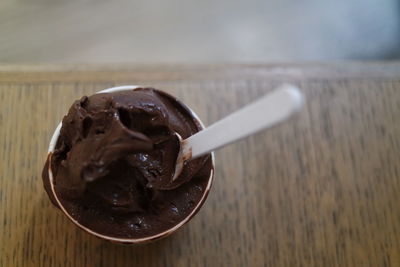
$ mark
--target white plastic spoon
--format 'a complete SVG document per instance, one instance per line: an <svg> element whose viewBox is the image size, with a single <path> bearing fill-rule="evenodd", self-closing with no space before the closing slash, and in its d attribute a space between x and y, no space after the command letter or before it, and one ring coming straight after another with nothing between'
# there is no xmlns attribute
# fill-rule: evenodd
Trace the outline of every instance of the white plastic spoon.
<svg viewBox="0 0 400 267"><path fill-rule="evenodd" d="M288 118L302 107L303 103L303 96L299 89L294 86L285 84L281 86L272 92L266 95L215 123L203 130L183 140L177 132L176 134L180 142L180 149L176 163L175 172L172 181L174 181L180 174L186 161L199 157L212 151L265 129L271 127Z"/></svg>

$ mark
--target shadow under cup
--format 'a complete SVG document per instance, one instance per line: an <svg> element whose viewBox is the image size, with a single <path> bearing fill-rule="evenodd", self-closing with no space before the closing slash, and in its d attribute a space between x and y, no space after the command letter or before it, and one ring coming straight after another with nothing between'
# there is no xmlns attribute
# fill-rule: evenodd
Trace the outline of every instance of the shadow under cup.
<svg viewBox="0 0 400 267"><path fill-rule="evenodd" d="M52 136L48 150L48 172L50 192L52 194L51 198L68 218L76 225L80 228L89 233L102 239L118 243L129 244L141 244L160 239L165 237L171 234L177 230L190 220L200 209L207 197L213 180L215 163L214 162L214 153L211 153L211 168L206 187L199 201L190 213L180 221L173 226L164 231L147 236L138 238L123 238L108 236L92 230L80 223L70 215L57 196L54 184L54 179L51 167L51 158L56 146L60 133L62 122L60 122ZM128 86L122 86L109 88L96 93L108 93L135 89L142 87L130 85ZM196 120L203 130L204 125L194 112L182 102L178 101L191 115L194 120ZM175 98L163 92L165 94L175 99Z"/></svg>

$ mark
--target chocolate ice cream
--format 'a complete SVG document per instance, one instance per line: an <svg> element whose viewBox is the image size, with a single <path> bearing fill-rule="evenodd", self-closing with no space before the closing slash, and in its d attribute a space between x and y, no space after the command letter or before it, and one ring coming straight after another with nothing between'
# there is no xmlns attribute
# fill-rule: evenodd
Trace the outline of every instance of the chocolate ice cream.
<svg viewBox="0 0 400 267"><path fill-rule="evenodd" d="M200 124L181 103L166 93L151 88L140 88L135 90L110 93L102 93L82 98L74 103L63 120L61 130L54 153L50 155L46 164L51 164L54 180L55 192L62 205L72 217L87 228L104 235L121 238L137 238L150 236L164 231L179 223L189 215L201 199L207 185L212 167L210 155L193 160L186 164L182 173L176 180L171 181L180 144L173 132L179 133L183 139L188 137L201 129ZM53 202L57 206L51 188L46 165L43 172L45 188Z"/></svg>

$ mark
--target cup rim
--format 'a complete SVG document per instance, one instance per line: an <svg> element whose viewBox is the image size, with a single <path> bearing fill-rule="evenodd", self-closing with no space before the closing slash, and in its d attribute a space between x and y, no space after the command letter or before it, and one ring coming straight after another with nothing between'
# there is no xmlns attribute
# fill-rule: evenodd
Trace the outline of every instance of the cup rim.
<svg viewBox="0 0 400 267"><path fill-rule="evenodd" d="M53 181L53 174L51 168L51 160L60 132L62 125L62 120L56 128L52 136L48 149L48 158L49 162L48 169L49 181L52 194L57 204L62 211L75 225L87 232L102 239L118 243L131 244L136 244L149 242L168 236L177 230L194 217L194 216L200 209L207 197L211 187L214 175L215 161L215 156L213 151L211 154L212 165L207 185L200 200L194 209L182 221L170 228L162 232L147 237L135 238L121 238L109 236L96 232L81 224L68 213L57 196ZM98 91L94 94L103 93L108 93L122 91L133 90L138 88L142 88L142 86L136 85L127 85L121 86L113 87ZM205 128L204 124L193 110L181 101L176 100L185 108L189 111L194 119L200 124L201 128ZM175 99L175 97L161 90L158 90Z"/></svg>

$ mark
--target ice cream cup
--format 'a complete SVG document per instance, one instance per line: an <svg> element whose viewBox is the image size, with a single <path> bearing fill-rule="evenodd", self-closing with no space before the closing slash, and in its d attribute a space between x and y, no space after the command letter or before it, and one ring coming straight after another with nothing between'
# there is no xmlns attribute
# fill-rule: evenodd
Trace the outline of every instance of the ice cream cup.
<svg viewBox="0 0 400 267"><path fill-rule="evenodd" d="M51 168L51 157L55 149L62 125L61 121L56 128L51 139L48 150L48 173L51 192L56 203L63 213L77 226L87 232L99 238L113 242L125 244L141 244L157 240L165 237L171 234L180 228L192 218L200 209L207 197L211 187L213 179L215 162L214 161L214 153L211 154L212 166L207 185L203 194L200 200L189 215L172 227L162 232L152 235L140 238L121 238L109 236L96 232L86 227L73 218L63 206L56 193L54 184L53 175ZM109 88L96 93L108 93L127 90L132 90L143 86L128 85L126 86L121 86ZM180 102L181 105L187 109L203 129L204 125L196 114L188 107L184 103Z"/></svg>

